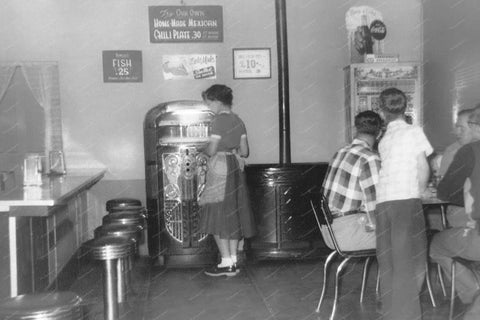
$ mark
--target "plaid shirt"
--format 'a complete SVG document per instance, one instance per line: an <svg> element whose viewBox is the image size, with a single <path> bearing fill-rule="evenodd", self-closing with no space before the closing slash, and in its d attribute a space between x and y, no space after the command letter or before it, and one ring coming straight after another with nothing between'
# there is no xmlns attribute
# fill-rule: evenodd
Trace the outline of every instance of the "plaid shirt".
<svg viewBox="0 0 480 320"><path fill-rule="evenodd" d="M352 211L373 213L376 205L376 190L375 186L378 181L380 165L380 159L377 153L373 151L369 145L363 140L353 139L352 143L340 149L334 156L329 166L323 185L323 191L328 201L330 209L333 213L338 212L347 212Z"/></svg>

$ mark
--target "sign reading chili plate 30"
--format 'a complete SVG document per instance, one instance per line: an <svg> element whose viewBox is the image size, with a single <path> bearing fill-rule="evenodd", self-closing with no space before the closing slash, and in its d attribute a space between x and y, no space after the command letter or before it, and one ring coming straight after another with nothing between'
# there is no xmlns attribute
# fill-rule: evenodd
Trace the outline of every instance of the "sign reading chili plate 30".
<svg viewBox="0 0 480 320"><path fill-rule="evenodd" d="M223 42L223 17L222 6L149 6L149 16L150 38L151 43L191 42Z"/></svg>

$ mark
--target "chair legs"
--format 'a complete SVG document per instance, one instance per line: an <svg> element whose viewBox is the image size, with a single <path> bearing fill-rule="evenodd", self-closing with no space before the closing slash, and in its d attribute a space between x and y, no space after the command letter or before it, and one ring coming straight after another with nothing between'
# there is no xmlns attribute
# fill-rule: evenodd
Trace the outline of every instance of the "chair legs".
<svg viewBox="0 0 480 320"><path fill-rule="evenodd" d="M451 282L450 301L449 320L453 320L454 309L455 295L456 285L455 287L456 281L456 267L457 263L459 263L468 268L472 273L478 286L480 286L480 278L474 271L475 268L476 270L476 265L470 265L473 261L459 257L454 257L452 258L451 267L451 272L450 276L451 278Z"/></svg>
<svg viewBox="0 0 480 320"><path fill-rule="evenodd" d="M363 303L364 294L365 290L367 274L369 265L371 261L371 257L368 257L365 262L363 270L362 281L360 299L360 303Z"/></svg>
<svg viewBox="0 0 480 320"><path fill-rule="evenodd" d="M429 265L429 261L427 260L425 263L425 278L427 287L431 302L433 307L435 307L437 306L433 293L430 277Z"/></svg>
<svg viewBox="0 0 480 320"><path fill-rule="evenodd" d="M328 256L326 259L324 266L323 275L323 282L322 291L316 311L318 313L320 310L320 308L324 298L326 290L327 278L327 272L330 265L333 260L333 258L337 255L337 251L332 251Z"/></svg>
<svg viewBox="0 0 480 320"><path fill-rule="evenodd" d="M441 267L440 264L437 264L437 271L442 291L444 297L447 297L447 293L446 291L445 284L443 276L443 272Z"/></svg>
<svg viewBox="0 0 480 320"><path fill-rule="evenodd" d="M331 318L328 319L333 320L336 310L338 300L339 288L339 276L341 273L343 269L346 264L350 259L351 258L347 258L343 260L337 268L335 280L335 292L334 301L330 317Z"/></svg>
<svg viewBox="0 0 480 320"><path fill-rule="evenodd" d="M339 294L339 288L340 276L347 263L352 259L349 257L342 260L338 266L336 270L335 281L335 290L333 306L331 312L329 319L333 320L336 312L338 302ZM338 253L337 251L332 251L326 259L324 264L323 279L322 291L316 310L317 313L319 313L322 304L325 297L327 282L327 276L328 270L334 259ZM363 269L361 290L360 299L360 303L364 302L363 301L366 285L367 276L368 270L372 260L372 257L367 257L365 261ZM376 290L377 296L379 291L379 274L377 269Z"/></svg>
<svg viewBox="0 0 480 320"><path fill-rule="evenodd" d="M447 319L452 320L453 318L454 307L455 291L455 261L452 261L451 268L451 284L450 301L449 318Z"/></svg>

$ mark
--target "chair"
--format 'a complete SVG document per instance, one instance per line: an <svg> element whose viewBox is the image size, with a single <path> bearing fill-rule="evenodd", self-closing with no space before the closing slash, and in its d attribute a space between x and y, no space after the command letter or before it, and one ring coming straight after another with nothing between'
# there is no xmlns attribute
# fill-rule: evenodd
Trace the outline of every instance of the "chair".
<svg viewBox="0 0 480 320"><path fill-rule="evenodd" d="M433 289L431 283L431 277L429 267L430 263L436 265L437 271L437 273L442 291L444 297L448 296L447 295L446 291L443 277L443 273L440 265L434 262L430 259L428 254L428 257L426 263L426 276L425 274L426 283L431 302L433 307L437 307L437 306L433 293ZM431 243L434 235L440 231L438 230L427 230L427 240L428 246L429 248Z"/></svg>
<svg viewBox="0 0 480 320"><path fill-rule="evenodd" d="M480 266L480 262L466 259L456 256L452 258L451 269L451 286L450 299L449 320L453 319L454 306L455 294L455 288L456 264L459 263L466 267L470 269L474 275L477 283L480 287L480 280L476 272L473 271L477 270Z"/></svg>
<svg viewBox="0 0 480 320"><path fill-rule="evenodd" d="M328 206L327 200L323 194L320 201L320 211L322 211L324 219L321 219L314 203L319 199L310 200L310 204L320 230L321 225L326 225L334 245L335 250L330 253L326 259L324 267L322 292L316 310L317 314L320 310L321 305L325 296L327 280L327 275L328 269L335 257L339 256L343 259L336 269L335 283L335 293L333 306L329 320L333 320L335 314L339 295L339 277L346 264L353 259L364 259L365 262L363 270L360 300L361 304L363 301L367 276L368 268L372 259L376 257L376 249L349 251L345 251L341 250L337 242L331 225L333 218ZM377 273L376 292L378 296L379 286L379 282L378 271Z"/></svg>

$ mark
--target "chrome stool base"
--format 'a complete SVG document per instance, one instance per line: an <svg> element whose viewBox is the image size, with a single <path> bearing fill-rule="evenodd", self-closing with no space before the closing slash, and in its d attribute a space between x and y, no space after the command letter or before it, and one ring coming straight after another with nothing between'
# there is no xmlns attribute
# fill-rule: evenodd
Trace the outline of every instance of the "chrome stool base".
<svg viewBox="0 0 480 320"><path fill-rule="evenodd" d="M108 236L102 236L88 243L87 245L90 249L94 260L103 260L103 270L104 318L107 320L117 320L119 316L119 309L118 304L119 291L123 294L125 287L123 272L123 264L122 260L132 254L134 250L134 242L130 239L126 237Z"/></svg>

